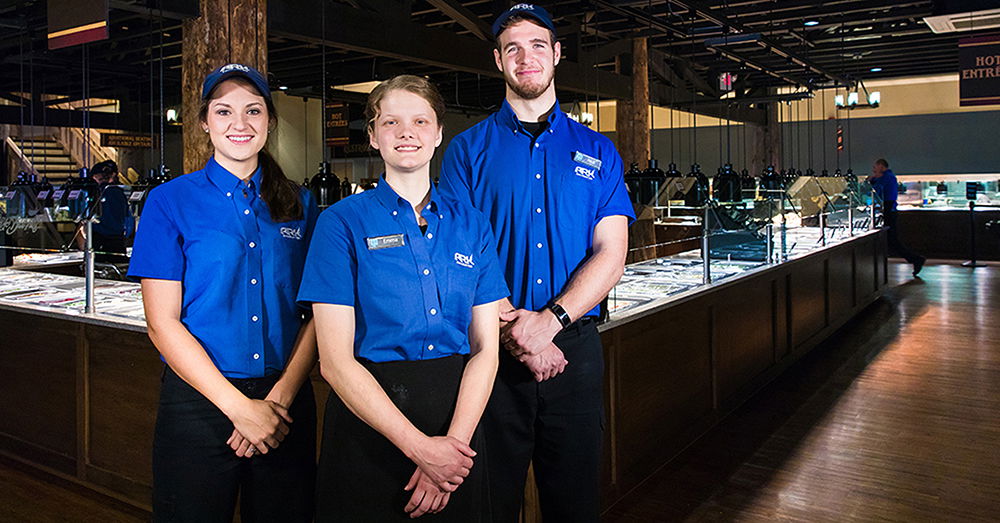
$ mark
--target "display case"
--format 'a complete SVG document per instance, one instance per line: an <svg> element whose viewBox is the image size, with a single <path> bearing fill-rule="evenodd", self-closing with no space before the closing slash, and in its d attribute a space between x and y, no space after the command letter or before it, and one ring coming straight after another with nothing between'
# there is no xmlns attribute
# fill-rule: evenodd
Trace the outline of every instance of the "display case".
<svg viewBox="0 0 1000 523"><path fill-rule="evenodd" d="M976 206L981 208L1000 207L1000 174L942 174L938 175L908 175L898 176L899 187L898 206L901 211L916 209L949 209L966 210L970 200L975 202Z"/></svg>

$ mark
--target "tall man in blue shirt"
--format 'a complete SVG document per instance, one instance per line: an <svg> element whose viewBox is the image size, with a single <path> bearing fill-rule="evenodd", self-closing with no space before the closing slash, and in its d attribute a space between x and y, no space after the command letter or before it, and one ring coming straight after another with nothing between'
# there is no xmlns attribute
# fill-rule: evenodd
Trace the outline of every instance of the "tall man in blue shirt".
<svg viewBox="0 0 1000 523"><path fill-rule="evenodd" d="M897 208L898 190L898 181L892 170L889 168L887 160L880 158L873 163L872 174L867 180L883 201L883 225L887 230L887 240L890 251L904 258L908 263L913 264L912 275L917 277L927 259L911 250L902 243L898 235L898 212Z"/></svg>
<svg viewBox="0 0 1000 523"><path fill-rule="evenodd" d="M549 13L537 6L519 3L499 16L492 28L496 37L495 62L507 81L506 98L500 110L454 139L447 150L441 172L441 192L471 203L490 219L511 296L510 303L501 306L502 340L505 348L491 399L483 418L491 509L496 521L516 521L521 506L528 465L533 461L543 518L547 521L597 521L599 509L599 473L603 418L603 353L595 320L600 311L599 304L622 275L627 249L627 228L634 215L623 180L621 160L611 140L568 118L559 108L552 77L562 54Z"/></svg>

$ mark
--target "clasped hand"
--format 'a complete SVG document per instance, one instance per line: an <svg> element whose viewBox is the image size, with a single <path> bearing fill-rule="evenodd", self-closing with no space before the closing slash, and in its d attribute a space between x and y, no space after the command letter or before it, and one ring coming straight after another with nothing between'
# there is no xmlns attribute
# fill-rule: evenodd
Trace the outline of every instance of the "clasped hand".
<svg viewBox="0 0 1000 523"><path fill-rule="evenodd" d="M267 454L269 450L277 447L289 432L289 425L293 421L285 407L271 400L259 400L249 399L247 403L230 418L234 425L234 430L227 443L235 452L237 456L249 458L256 452Z"/></svg>
<svg viewBox="0 0 1000 523"><path fill-rule="evenodd" d="M501 329L501 342L505 348L531 371L536 381L541 382L550 379L563 372L568 363L562 351L552 341L555 335L561 330L561 326L553 314L548 311L535 312L523 309L518 309L500 313L500 322L506 322Z"/></svg>

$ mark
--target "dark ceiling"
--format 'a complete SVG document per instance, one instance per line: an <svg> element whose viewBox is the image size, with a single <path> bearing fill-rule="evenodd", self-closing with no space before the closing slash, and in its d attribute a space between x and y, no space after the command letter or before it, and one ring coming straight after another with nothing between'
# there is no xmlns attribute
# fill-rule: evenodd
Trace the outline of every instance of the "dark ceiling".
<svg viewBox="0 0 1000 523"><path fill-rule="evenodd" d="M854 80L956 72L958 40L973 33L933 34L921 19L933 11L933 1L837 0L823 2L796 0L678 1L554 0L541 3L553 14L567 60L559 69L560 98L563 102L622 96L630 82L615 70L631 36L649 36L653 99L662 104L677 103L689 96L701 101L718 100L716 76L724 71L737 74L739 96L763 96L769 87L792 85L810 89ZM451 105L473 111L489 109L501 100L504 86L492 64L487 24L511 2L496 0L273 0L269 2L269 72L274 86L285 86L291 94L319 96L324 40L328 86L381 79L404 72L429 76L438 83ZM181 20L198 14L198 0L110 0L111 39L52 52L46 49L46 1L0 1L0 96L18 101L13 92L44 92L79 100L87 84L91 96L125 99L145 107L158 107L162 80L165 106L180 102ZM89 63L89 82L83 81L84 62Z"/></svg>

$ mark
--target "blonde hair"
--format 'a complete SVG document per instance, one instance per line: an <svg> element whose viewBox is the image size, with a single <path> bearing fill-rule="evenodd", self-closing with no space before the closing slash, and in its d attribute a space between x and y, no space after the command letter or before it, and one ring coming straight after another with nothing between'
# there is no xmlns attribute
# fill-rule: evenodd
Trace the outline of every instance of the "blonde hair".
<svg viewBox="0 0 1000 523"><path fill-rule="evenodd" d="M394 90L403 90L417 95L426 100L433 110L437 118L439 127L443 126L443 120L446 110L444 100L436 86L425 78L413 75L399 75L377 85L370 93L365 107L366 127L369 134L373 131L375 121L380 113L379 107L382 100L388 93Z"/></svg>

